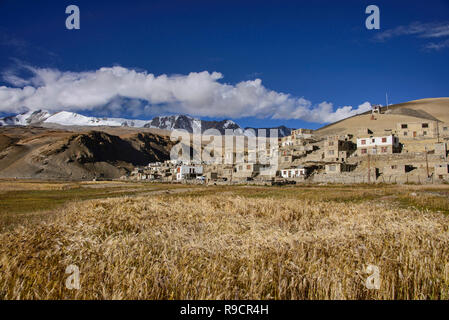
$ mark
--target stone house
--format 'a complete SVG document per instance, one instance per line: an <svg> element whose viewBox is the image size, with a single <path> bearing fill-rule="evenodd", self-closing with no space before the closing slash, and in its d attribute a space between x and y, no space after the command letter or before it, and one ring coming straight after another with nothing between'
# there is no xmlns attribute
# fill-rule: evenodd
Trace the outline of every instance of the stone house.
<svg viewBox="0 0 449 320"><path fill-rule="evenodd" d="M235 165L235 171L233 175L233 178L248 178L252 177L260 171L261 165L256 163L240 163Z"/></svg>
<svg viewBox="0 0 449 320"><path fill-rule="evenodd" d="M421 122L397 123L397 132L398 136L402 139L427 138L432 138L436 137L437 133L437 121L426 120Z"/></svg>
<svg viewBox="0 0 449 320"><path fill-rule="evenodd" d="M343 163L328 163L326 164L325 165L325 170L326 174L338 174L344 172L349 172L353 170L354 168L354 166Z"/></svg>
<svg viewBox="0 0 449 320"><path fill-rule="evenodd" d="M447 155L447 144L445 142L441 142L439 143L435 143L435 148L434 146L435 153L436 155L440 155L445 156Z"/></svg>
<svg viewBox="0 0 449 320"><path fill-rule="evenodd" d="M435 177L439 178L440 179L444 179L449 177L449 164L447 163L444 163L440 164L436 164L435 167L435 172L434 170Z"/></svg>
<svg viewBox="0 0 449 320"><path fill-rule="evenodd" d="M324 155L326 161L331 161L344 162L355 149L355 144L347 138L342 137L338 136L329 136L324 142Z"/></svg>
<svg viewBox="0 0 449 320"><path fill-rule="evenodd" d="M438 124L438 134L443 137L448 137L449 135L449 123L440 123L442 124Z"/></svg>
<svg viewBox="0 0 449 320"><path fill-rule="evenodd" d="M290 134L289 136L282 137L278 140L280 140L280 146L283 147L289 146L293 146L293 138Z"/></svg>
<svg viewBox="0 0 449 320"><path fill-rule="evenodd" d="M313 130L311 129L305 129L302 128L294 130L291 131L291 136L294 138L292 139L305 138L311 138L313 134Z"/></svg>
<svg viewBox="0 0 449 320"><path fill-rule="evenodd" d="M409 165L401 164L390 164L388 165L383 167L382 173L385 175L398 175L405 174L413 170L413 166Z"/></svg>

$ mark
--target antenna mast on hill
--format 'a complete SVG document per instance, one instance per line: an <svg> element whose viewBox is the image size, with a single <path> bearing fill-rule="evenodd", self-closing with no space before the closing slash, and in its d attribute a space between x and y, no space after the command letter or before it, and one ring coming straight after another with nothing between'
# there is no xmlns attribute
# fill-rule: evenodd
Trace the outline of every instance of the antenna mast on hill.
<svg viewBox="0 0 449 320"><path fill-rule="evenodd" d="M386 92L386 106L388 111L388 104L389 106L388 101L388 95Z"/></svg>

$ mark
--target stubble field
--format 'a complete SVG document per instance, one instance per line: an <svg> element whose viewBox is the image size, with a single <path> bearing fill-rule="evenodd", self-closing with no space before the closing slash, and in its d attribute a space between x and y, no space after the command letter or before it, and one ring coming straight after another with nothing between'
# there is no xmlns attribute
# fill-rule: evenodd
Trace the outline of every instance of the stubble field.
<svg viewBox="0 0 449 320"><path fill-rule="evenodd" d="M181 187L182 192L154 192L109 196L105 192L95 199L72 199L60 204L42 219L26 222L23 217L9 226L5 225L0 234L0 298L5 299L449 299L449 187L389 186L365 186L222 187ZM71 265L79 268L79 289L68 289L66 268ZM373 266L379 270L379 289L366 287L368 277L373 278ZM5 214L11 221L11 213L4 211L0 215L0 221ZM162 190L166 187L160 184L156 190Z"/></svg>

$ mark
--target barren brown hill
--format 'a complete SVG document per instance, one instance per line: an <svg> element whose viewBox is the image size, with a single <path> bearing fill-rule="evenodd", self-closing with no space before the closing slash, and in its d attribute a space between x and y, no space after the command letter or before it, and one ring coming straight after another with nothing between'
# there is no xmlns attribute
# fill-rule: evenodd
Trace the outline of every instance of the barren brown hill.
<svg viewBox="0 0 449 320"><path fill-rule="evenodd" d="M50 179L71 179L76 180L98 178L117 178L131 170L134 166L145 165L152 161L162 161L169 158L169 152L173 144L168 137L155 134L148 132L120 131L121 136L99 131L72 132L64 130L28 127L0 128L0 178L27 178Z"/></svg>
<svg viewBox="0 0 449 320"><path fill-rule="evenodd" d="M371 116L371 112L366 112L325 126L317 130L317 133L322 136L333 134L344 134L348 133L357 134L358 128L368 128L375 133L382 133L386 130L395 129L398 122L416 122L424 120L441 121L439 122L449 123L449 98L431 98L418 100L392 105L382 108L382 114L376 114L373 121Z"/></svg>

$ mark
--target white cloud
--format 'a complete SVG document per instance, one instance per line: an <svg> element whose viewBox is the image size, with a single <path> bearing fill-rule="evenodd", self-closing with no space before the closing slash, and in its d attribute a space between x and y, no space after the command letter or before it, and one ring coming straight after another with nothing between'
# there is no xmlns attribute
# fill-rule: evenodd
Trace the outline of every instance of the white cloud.
<svg viewBox="0 0 449 320"><path fill-rule="evenodd" d="M444 48L449 48L449 39L447 39L447 40L434 43L436 42L434 42L428 43L425 47L426 49L435 50L440 50Z"/></svg>
<svg viewBox="0 0 449 320"><path fill-rule="evenodd" d="M395 28L384 31L376 35L376 40L386 40L394 37L406 35L415 35L422 38L437 38L447 36L449 36L449 22L439 23L428 23L414 22L408 25L399 26Z"/></svg>
<svg viewBox="0 0 449 320"><path fill-rule="evenodd" d="M151 115L167 113L182 113L198 116L228 118L256 117L260 118L297 119L320 123L336 121L369 109L370 104L366 102L357 108L347 106L335 109L331 103L324 102L314 106L309 100L270 90L264 87L260 79L245 81L232 85L219 82L223 77L219 72L193 72L186 75L164 75L156 76L150 73L137 71L121 67L102 68L96 71L80 72L64 72L53 69L37 68L26 66L27 70L33 72L30 78L22 78L10 72L3 75L4 80L16 87L0 86L0 112L15 112L24 108L32 110L43 109L51 111L81 111L94 110L104 112L108 110L112 113L116 114L122 111L135 115Z"/></svg>
<svg viewBox="0 0 449 320"><path fill-rule="evenodd" d="M428 39L435 39L449 36L449 22L437 23L429 23L415 22L408 25L399 26L395 28L387 30L377 34L375 37L376 40L381 41L385 41L392 38L402 36L414 36L419 38ZM443 42L433 43L433 42L426 44L425 48L438 50L442 48L448 47L447 41L441 41Z"/></svg>

